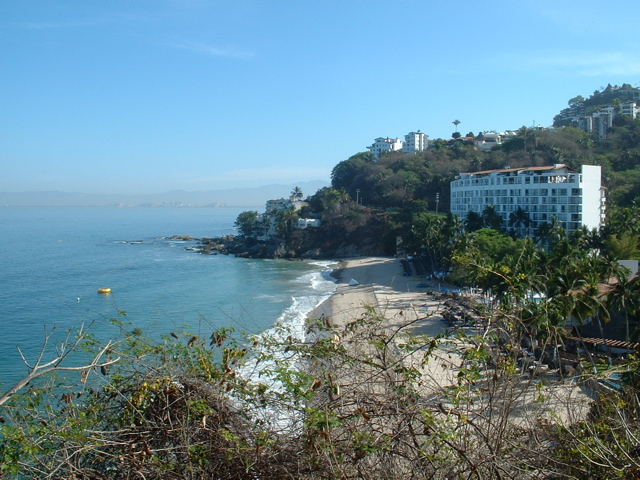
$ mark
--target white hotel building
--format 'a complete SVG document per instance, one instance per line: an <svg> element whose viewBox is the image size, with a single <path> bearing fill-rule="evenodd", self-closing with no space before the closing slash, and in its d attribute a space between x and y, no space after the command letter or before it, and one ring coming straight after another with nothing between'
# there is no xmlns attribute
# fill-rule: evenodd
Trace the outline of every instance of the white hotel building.
<svg viewBox="0 0 640 480"><path fill-rule="evenodd" d="M509 226L510 214L520 208L528 214L530 221L528 232L521 226L515 230L523 236L529 235L544 223L549 223L554 216L569 234L584 225L590 229L597 228L604 223L605 201L604 189L601 184L601 166L582 165L580 172L571 172L564 163L551 166L516 168L509 168L460 174L451 183L451 212L464 221L470 211L481 214L486 207L493 205L497 213L501 215L505 226Z"/></svg>

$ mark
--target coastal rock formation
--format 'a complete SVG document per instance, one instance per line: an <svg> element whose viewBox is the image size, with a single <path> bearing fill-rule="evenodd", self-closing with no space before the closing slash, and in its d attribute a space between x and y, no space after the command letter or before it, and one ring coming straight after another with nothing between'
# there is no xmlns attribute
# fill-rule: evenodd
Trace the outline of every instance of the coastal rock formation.
<svg viewBox="0 0 640 480"><path fill-rule="evenodd" d="M266 240L260 240L254 236L236 235L228 235L220 237L200 239L197 251L204 254L230 254L245 258L284 258L329 259L368 256L387 256L395 254L397 231L391 226L385 213L361 215L358 220L350 220L346 215L337 215L333 218L324 218L320 227L294 229Z"/></svg>
<svg viewBox="0 0 640 480"><path fill-rule="evenodd" d="M299 238L292 238L289 242L279 241L261 241L251 238L246 238L241 236L227 235L220 237L200 239L196 251L203 254L229 254L244 258L289 258L324 259L384 255L388 253L380 241L376 242L371 239L363 239L356 243L349 239L334 242L318 241L307 236Z"/></svg>

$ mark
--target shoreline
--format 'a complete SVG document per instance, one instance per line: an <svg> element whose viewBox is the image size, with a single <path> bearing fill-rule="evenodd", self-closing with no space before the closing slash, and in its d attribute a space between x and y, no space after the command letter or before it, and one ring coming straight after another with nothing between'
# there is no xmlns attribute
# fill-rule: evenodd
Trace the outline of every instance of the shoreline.
<svg viewBox="0 0 640 480"><path fill-rule="evenodd" d="M362 316L365 312L367 307L371 307L385 319L385 327L391 327L411 323L410 329L417 333L435 336L445 332L446 328L439 315L434 314L441 302L434 299L432 295L427 294L428 287L422 286L419 278L405 277L399 259L392 257L357 257L339 261L330 275L336 279L336 289L329 297L307 313L307 319L312 320L329 317L336 326L342 326ZM352 280L356 281L358 285L349 285Z"/></svg>

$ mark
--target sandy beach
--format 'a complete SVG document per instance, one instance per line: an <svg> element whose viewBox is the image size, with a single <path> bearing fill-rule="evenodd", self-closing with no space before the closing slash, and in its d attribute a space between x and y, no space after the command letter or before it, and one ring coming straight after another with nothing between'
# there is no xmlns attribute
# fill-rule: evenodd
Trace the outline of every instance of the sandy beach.
<svg viewBox="0 0 640 480"><path fill-rule="evenodd" d="M401 335L396 337L396 341L402 341L403 336L408 334L434 337L446 332L447 326L441 314L444 308L443 301L430 293L450 285L440 284L436 281L426 286L424 280L415 276L405 276L400 259L388 257L367 257L341 261L335 271L338 285L334 294L308 314L309 319L328 318L332 326L338 329L364 316L368 308L373 308L383 320L381 327L389 332L402 331ZM422 383L429 390L439 390L444 386L454 383L460 358L456 348L449 344L442 346L432 353L432 358L428 364L423 365L419 349L415 355L397 354L397 360L407 364L419 365L423 373ZM356 356L370 355L372 351L359 340L349 339L340 339L347 342L347 348ZM345 383L351 383L355 379L349 378ZM351 285L354 279L358 285Z"/></svg>
<svg viewBox="0 0 640 480"><path fill-rule="evenodd" d="M331 318L335 325L342 325L362 316L366 307L372 307L389 322L387 326L392 327L399 322L409 325L413 333L435 336L446 330L440 316L436 315L422 321L417 320L436 312L440 303L425 292L439 289L437 281L430 287L417 287L421 282L420 278L404 276L399 259L387 257L368 257L341 261L335 271L338 285L334 294L310 313L308 318L315 319L323 316ZM353 286L349 284L354 279L358 284Z"/></svg>
<svg viewBox="0 0 640 480"><path fill-rule="evenodd" d="M339 263L334 274L338 280L335 293L307 315L309 319L328 318L332 325L339 328L363 316L368 308L373 308L384 319L381 326L389 331L402 329L406 333L433 337L445 333L449 327L442 317L445 307L442 296L432 294L452 285L441 284L436 280L431 282L412 276L405 276L399 259L387 257L368 257L345 260ZM534 418L544 417L565 423L570 423L586 415L590 399L579 385L572 380L552 384L546 389L547 400L541 403L531 401L531 392L523 393L518 408L514 408L510 418L518 423L525 423ZM428 395L435 394L447 386L455 383L461 362L461 351L467 346L456 341L450 341L442 344L434 351L428 363L423 363L420 355L404 357L401 361L418 366L422 372L421 386ZM368 347L348 342L355 355ZM350 383L355 379L342 379ZM534 404L536 413L531 415Z"/></svg>

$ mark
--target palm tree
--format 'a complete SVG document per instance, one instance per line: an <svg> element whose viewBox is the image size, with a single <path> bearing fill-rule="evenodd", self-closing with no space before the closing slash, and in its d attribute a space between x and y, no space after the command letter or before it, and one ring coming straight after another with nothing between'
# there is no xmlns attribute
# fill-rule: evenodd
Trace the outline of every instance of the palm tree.
<svg viewBox="0 0 640 480"><path fill-rule="evenodd" d="M421 215L414 223L412 227L412 232L416 238L416 242L422 252L422 256L426 257L432 272L439 266L444 256L443 249L446 245L447 239L444 235L445 219L431 215Z"/></svg>
<svg viewBox="0 0 640 480"><path fill-rule="evenodd" d="M457 119L452 122L455 126L456 128L456 132L458 132L458 126L461 122Z"/></svg>
<svg viewBox="0 0 640 480"><path fill-rule="evenodd" d="M485 227L494 229L495 230L502 231L503 220L501 216L497 211L494 205L489 205L482 211L482 217Z"/></svg>
<svg viewBox="0 0 640 480"><path fill-rule="evenodd" d="M637 276L630 280L628 278L627 272L621 272L622 274L618 276L617 281L609 291L607 295L607 300L612 312L624 312L625 318L625 338L626 342L630 342L631 336L629 321L629 315L635 315L640 309L640 283Z"/></svg>
<svg viewBox="0 0 640 480"><path fill-rule="evenodd" d="M481 215L476 212L471 210L467 214L467 216L464 222L465 229L469 232L473 232L480 229L484 226L483 220Z"/></svg>
<svg viewBox="0 0 640 480"><path fill-rule="evenodd" d="M527 236L528 229L531 221L529 217L529 214L520 207L518 207L516 211L512 212L509 217L509 222L510 226L514 228L518 231L522 231L524 229L526 235L517 235L520 236Z"/></svg>
<svg viewBox="0 0 640 480"><path fill-rule="evenodd" d="M578 246L579 246L588 250L601 250L603 246L601 233L597 228L589 229L585 224L580 227L571 234L571 241Z"/></svg>
<svg viewBox="0 0 640 480"><path fill-rule="evenodd" d="M541 224L536 231L536 242L542 244L542 246L548 250L553 250L562 238L566 238L566 233L561 224L555 216L553 216L550 222Z"/></svg>
<svg viewBox="0 0 640 480"><path fill-rule="evenodd" d="M351 197L348 192L344 189L340 189L338 192L338 198L340 203L342 204L346 204L350 202L351 201Z"/></svg>
<svg viewBox="0 0 640 480"><path fill-rule="evenodd" d="M461 238L464 232L464 222L456 215L451 214L453 213L448 213L446 218L446 222L444 228L444 233L448 241L450 248Z"/></svg>
<svg viewBox="0 0 640 480"><path fill-rule="evenodd" d="M303 193L300 187L297 186L292 190L291 195L294 200L298 201L302 200L303 196Z"/></svg>
<svg viewBox="0 0 640 480"><path fill-rule="evenodd" d="M262 235L269 235L269 233L271 225L271 217L265 214L263 214L258 222L259 227L261 227L262 231Z"/></svg>
<svg viewBox="0 0 640 480"><path fill-rule="evenodd" d="M323 207L325 211L339 211L340 209L342 195L338 189L330 188L326 190L322 198Z"/></svg>
<svg viewBox="0 0 640 480"><path fill-rule="evenodd" d="M287 239L289 238L293 229L293 221L298 218L298 214L295 208L293 206L285 209L278 210L276 217L277 227L278 232L282 235Z"/></svg>

